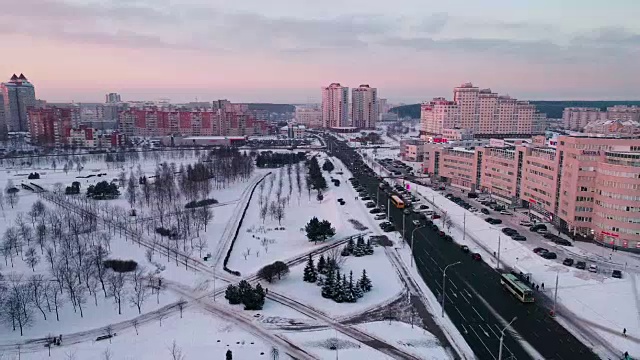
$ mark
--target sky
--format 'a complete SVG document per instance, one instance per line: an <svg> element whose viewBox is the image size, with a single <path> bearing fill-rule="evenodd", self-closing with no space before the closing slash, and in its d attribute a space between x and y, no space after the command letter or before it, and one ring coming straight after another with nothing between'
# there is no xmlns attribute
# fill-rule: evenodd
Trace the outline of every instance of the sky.
<svg viewBox="0 0 640 360"><path fill-rule="evenodd" d="M35 86L37 97L52 102L100 102L106 92L119 92L125 100L151 100L168 97L172 102L207 101L222 98L237 102L307 103L321 101L320 88L335 81L352 88L364 83L378 88L378 94L392 102L416 103L437 96L451 97L453 87L466 82L521 99L605 99L640 100L640 0L439 0L238 0L0 0L0 82L14 74L24 73Z"/></svg>

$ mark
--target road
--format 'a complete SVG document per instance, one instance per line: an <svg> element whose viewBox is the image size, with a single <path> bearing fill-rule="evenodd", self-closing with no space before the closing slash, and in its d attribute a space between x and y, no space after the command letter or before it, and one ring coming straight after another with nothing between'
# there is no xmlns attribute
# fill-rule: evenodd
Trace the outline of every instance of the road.
<svg viewBox="0 0 640 360"><path fill-rule="evenodd" d="M552 359L597 359L598 357L564 328L548 315L548 310L537 304L523 304L504 291L499 281L499 273L483 262L474 261L455 244L441 239L439 235L429 227L416 230L414 251L416 264L425 282L436 296L442 299L442 280L443 268L460 260L461 264L447 270L445 311L480 359L497 359L500 334L506 323L517 317L513 324L514 334L507 332L504 339L503 359L524 359L537 358ZM360 170L354 169L355 175L375 199L380 181L364 172L360 161ZM334 154L348 164L358 157L353 150L342 147ZM403 222L403 212L393 207L390 211L397 229L402 230ZM405 233L408 237L415 228L411 220L418 219L417 215L412 214L406 216ZM388 196L380 191L380 203L386 205Z"/></svg>

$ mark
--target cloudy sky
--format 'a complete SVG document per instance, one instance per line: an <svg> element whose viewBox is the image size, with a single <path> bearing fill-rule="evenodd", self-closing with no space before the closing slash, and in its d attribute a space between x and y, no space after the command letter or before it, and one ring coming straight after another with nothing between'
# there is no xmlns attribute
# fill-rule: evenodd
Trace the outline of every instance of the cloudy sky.
<svg viewBox="0 0 640 360"><path fill-rule="evenodd" d="M106 92L120 92L125 100L167 98L173 101L228 99L239 102L319 102L321 86L335 81L351 87L366 83L379 88L380 96L395 102L418 102L436 96L451 96L451 89L459 83L471 81L477 85L524 99L640 99L640 1L634 0L321 0L0 0L0 81L22 71L36 86L38 97L51 101L102 101Z"/></svg>

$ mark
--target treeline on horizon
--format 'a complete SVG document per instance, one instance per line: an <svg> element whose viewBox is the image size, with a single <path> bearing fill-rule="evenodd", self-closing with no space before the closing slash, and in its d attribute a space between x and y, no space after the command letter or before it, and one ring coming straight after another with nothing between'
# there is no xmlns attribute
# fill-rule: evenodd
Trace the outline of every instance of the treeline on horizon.
<svg viewBox="0 0 640 360"><path fill-rule="evenodd" d="M539 112L547 114L547 117L552 118L562 118L562 114L565 107L597 107L604 111L608 107L619 105L635 105L640 106L640 101L592 101L568 100L566 101L531 101L529 102L535 105ZM390 112L396 113L401 118L405 117L420 118L420 104L411 104L409 105L404 105L392 108Z"/></svg>
<svg viewBox="0 0 640 360"><path fill-rule="evenodd" d="M249 110L265 110L271 113L288 113L295 112L295 105L285 104L261 103L247 103Z"/></svg>

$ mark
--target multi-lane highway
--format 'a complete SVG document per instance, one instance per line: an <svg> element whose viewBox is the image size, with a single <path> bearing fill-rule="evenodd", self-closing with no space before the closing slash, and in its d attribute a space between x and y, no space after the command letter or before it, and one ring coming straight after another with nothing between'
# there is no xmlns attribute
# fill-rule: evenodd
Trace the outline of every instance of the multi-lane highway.
<svg viewBox="0 0 640 360"><path fill-rule="evenodd" d="M416 265L425 282L436 296L442 297L443 270L448 264L461 263L446 270L445 311L480 359L497 359L501 332L507 323L516 318L512 326L513 332L507 332L504 337L503 359L599 359L596 355L550 316L548 309L538 304L522 304L502 288L499 280L500 274L482 261L475 261L456 244L445 240L435 231L428 226L416 230L414 234L415 238L414 256ZM365 166L354 151L336 140L330 140L333 155L341 159L351 170L359 181L376 199L380 182L371 172L364 170ZM408 240L415 228L412 221L418 219L424 223L424 219L415 214L404 215L402 210L392 207L390 213L396 228L402 231L404 223L404 232ZM386 205L388 196L384 191L379 191L379 203Z"/></svg>

